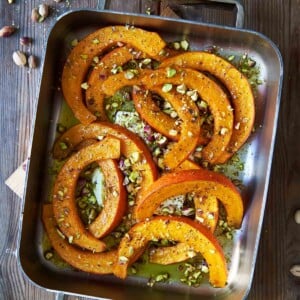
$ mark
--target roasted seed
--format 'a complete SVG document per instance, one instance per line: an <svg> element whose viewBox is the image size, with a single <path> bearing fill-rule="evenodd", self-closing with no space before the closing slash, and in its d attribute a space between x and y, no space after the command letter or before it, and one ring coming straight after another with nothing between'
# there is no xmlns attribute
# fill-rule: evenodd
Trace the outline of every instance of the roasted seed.
<svg viewBox="0 0 300 300"><path fill-rule="evenodd" d="M11 26L4 26L4 27L0 29L0 37L8 37L12 35L15 31L15 27Z"/></svg>
<svg viewBox="0 0 300 300"><path fill-rule="evenodd" d="M290 271L293 276L300 277L300 265L294 265L290 270Z"/></svg>
<svg viewBox="0 0 300 300"><path fill-rule="evenodd" d="M37 67L36 58L32 55L30 55L28 59L28 64L29 68L35 68Z"/></svg>
<svg viewBox="0 0 300 300"><path fill-rule="evenodd" d="M26 37L21 37L20 39L20 43L22 46L26 46L30 44L32 40L30 39L32 38Z"/></svg>
<svg viewBox="0 0 300 300"><path fill-rule="evenodd" d="M296 211L294 215L295 222L298 224L300 224L300 209L296 210Z"/></svg>
<svg viewBox="0 0 300 300"><path fill-rule="evenodd" d="M37 8L33 8L31 14L31 20L34 22L38 22L40 17L40 15Z"/></svg>
<svg viewBox="0 0 300 300"><path fill-rule="evenodd" d="M40 4L38 8L38 12L41 17L45 19L49 14L49 6L43 3L44 4Z"/></svg>
<svg viewBox="0 0 300 300"><path fill-rule="evenodd" d="M19 51L15 51L13 54L12 58L13 58L14 63L18 66L25 66L27 62L27 60L26 56L23 52Z"/></svg>

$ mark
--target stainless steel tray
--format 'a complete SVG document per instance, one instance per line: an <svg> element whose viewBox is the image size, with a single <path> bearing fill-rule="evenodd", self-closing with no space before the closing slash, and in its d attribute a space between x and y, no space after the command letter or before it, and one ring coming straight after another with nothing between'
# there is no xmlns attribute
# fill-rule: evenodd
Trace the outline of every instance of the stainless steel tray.
<svg viewBox="0 0 300 300"><path fill-rule="evenodd" d="M82 10L69 13L59 18L49 35L32 138L30 161L27 176L27 187L24 199L19 246L19 262L24 272L33 283L52 291L98 297L118 299L193 299L212 299L243 299L249 291L253 275L265 205L272 159L280 97L282 77L282 62L280 54L275 45L267 38L256 32L221 26L216 26L187 21L105 11ZM194 288L178 284L160 284L151 288L146 285L147 279L131 277L124 281L119 280L112 276L98 276L56 268L44 259L41 244L42 229L41 216L41 203L46 200L49 187L47 182L50 151L54 140L56 123L61 109L62 98L59 80L63 64L70 47L71 40L83 36L97 28L119 24L132 24L138 27L159 32L168 41L180 40L187 38L194 49L204 49L214 44L230 52L247 53L256 60L260 67L264 83L259 87L256 102L256 125L263 125L252 136L241 153L246 167L240 178L246 187L243 191L243 196L247 203L242 229L238 232L235 238L228 285L221 289L215 289L207 285Z"/></svg>

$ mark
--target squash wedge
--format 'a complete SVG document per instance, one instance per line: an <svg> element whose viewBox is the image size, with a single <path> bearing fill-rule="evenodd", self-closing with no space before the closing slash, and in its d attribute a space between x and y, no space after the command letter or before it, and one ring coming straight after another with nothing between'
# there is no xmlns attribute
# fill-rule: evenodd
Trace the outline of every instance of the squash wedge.
<svg viewBox="0 0 300 300"><path fill-rule="evenodd" d="M204 148L202 151L202 156L205 161L212 163L217 162L218 157L222 155L231 138L233 123L233 115L230 103L226 95L222 90L215 82L199 72L189 69L178 69L176 75L170 78L167 77L167 69L159 69L154 71L144 70L139 74L140 75L130 80L126 79L123 73L111 76L103 82L102 89L105 94L112 96L116 91L125 86L132 85L143 85L149 89L153 88L153 86L160 86L166 83L177 85L185 84L190 88L197 91L203 100L207 102L214 117L214 134L210 141Z"/></svg>
<svg viewBox="0 0 300 300"><path fill-rule="evenodd" d="M149 241L154 240L165 239L185 243L196 252L202 254L209 267L209 282L215 287L225 287L227 280L227 266L222 249L214 236L203 226L194 222L187 218L179 217L156 217L150 220L138 223L131 228L126 236L123 237L118 248L118 258L115 265L114 274L119 277L124 279L127 275L127 269L137 258L137 254L146 246Z"/></svg>
<svg viewBox="0 0 300 300"><path fill-rule="evenodd" d="M178 195L183 195L192 192L199 193L202 197L206 196L215 196L223 205L227 214L227 223L231 226L238 228L241 226L244 208L242 199L240 193L231 181L222 174L217 173L203 169L197 170L186 170L169 173L164 175L154 182L143 195L143 198L135 209L135 218L140 221L145 219L151 217L162 202L171 197Z"/></svg>
<svg viewBox="0 0 300 300"><path fill-rule="evenodd" d="M66 101L74 113L75 117L83 124L88 124L96 120L96 116L85 107L83 98L81 85L85 80L88 70L95 56L104 54L103 52L114 46L119 42L132 45L133 47L142 51L149 55L150 57L155 56L165 47L165 43L157 33L146 31L138 28L122 26L108 26L100 29L92 33L79 42L72 50L68 57L63 70L62 79L62 90Z"/></svg>
<svg viewBox="0 0 300 300"><path fill-rule="evenodd" d="M129 47L123 46L125 47L119 47L107 53L93 69L90 74L87 83L88 83L88 87L86 91L86 103L87 107L91 112L97 116L98 120L103 121L108 121L108 119L105 110L104 103L105 93L104 95L101 88L101 84L108 76L112 75L112 70L117 67L122 67L126 63L131 60L136 58L137 51L133 51L133 49Z"/></svg>
<svg viewBox="0 0 300 300"><path fill-rule="evenodd" d="M98 163L104 176L105 182L105 196L103 209L101 211L94 221L89 225L89 230L96 238L100 238L108 234L119 224L123 217L127 207L127 203L126 192L125 188L123 184L123 176L118 166L117 161L110 159L105 160L100 160Z"/></svg>
<svg viewBox="0 0 300 300"><path fill-rule="evenodd" d="M75 268L82 271L95 274L109 274L113 273L114 265L116 261L117 255L117 250L107 252L99 253L93 253L89 251L85 251L71 244L59 234L57 230L57 226L53 214L53 209L52 204L44 204L42 210L42 218L45 229L48 237L52 246L62 259Z"/></svg>
<svg viewBox="0 0 300 300"><path fill-rule="evenodd" d="M151 72L147 72L147 74L141 78L140 83L147 87L154 86L159 86L167 83L173 85L179 85L184 84L189 88L198 92L201 98L206 101L214 118L214 133L209 143L202 149L202 156L204 160L210 163L215 163L220 155L223 153L229 142L231 137L233 124L233 112L232 114L230 103L227 96L219 86L212 80L201 73L191 69L176 69L176 74L171 77L167 78L168 68L161 68Z"/></svg>
<svg viewBox="0 0 300 300"><path fill-rule="evenodd" d="M146 122L153 128L160 133L172 140L178 141L180 133L180 126L176 125L175 120L170 116L166 113L162 112L158 105L153 101L151 93L147 90L141 89L133 89L132 99L135 105L136 110L144 121Z"/></svg>
<svg viewBox="0 0 300 300"><path fill-rule="evenodd" d="M73 243L85 249L95 252L101 252L105 250L106 246L103 242L95 238L85 227L79 216L76 205L75 192L78 178L82 170L91 163L99 160L111 158L115 159L120 157L120 140L113 138L107 138L102 141L86 147L74 154L65 162L56 179L53 190L53 210L55 219L62 233Z"/></svg>
<svg viewBox="0 0 300 300"><path fill-rule="evenodd" d="M136 109L142 119L158 132L172 140L177 141L180 139L180 126L176 122L176 120L169 115L163 112L155 102L151 94L147 91L140 89L134 89L132 98ZM198 139L198 145L206 145L209 141L209 139L203 135L201 129ZM154 91L153 87L151 91Z"/></svg>
<svg viewBox="0 0 300 300"><path fill-rule="evenodd" d="M158 177L157 168L147 147L140 138L128 130L118 125L110 123L100 122L87 125L77 124L65 132L56 142L53 149L53 157L59 159L63 159L70 155L74 149L75 146L87 139L100 139L106 136L110 136L119 139L121 142L121 152L126 158L130 158L135 153L139 153L140 157L140 162L133 165L134 170L141 173L142 177L141 189L139 191L137 195L136 202L140 201L141 195ZM60 145L66 145L63 147Z"/></svg>
<svg viewBox="0 0 300 300"><path fill-rule="evenodd" d="M187 52L165 60L161 63L160 67L165 68L163 67L174 65L184 68L191 68L201 71L205 71L210 73L221 81L228 89L231 95L234 111L234 127L230 142L226 148L224 153L217 159L216 163L225 163L246 141L251 133L255 118L255 112L254 97L249 83L246 77L233 66L233 65L217 55L205 52Z"/></svg>

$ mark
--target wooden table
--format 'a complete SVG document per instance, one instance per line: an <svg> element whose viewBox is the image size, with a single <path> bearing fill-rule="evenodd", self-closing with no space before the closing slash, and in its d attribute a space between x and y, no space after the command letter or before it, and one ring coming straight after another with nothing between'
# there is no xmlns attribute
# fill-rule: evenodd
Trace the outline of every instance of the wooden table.
<svg viewBox="0 0 300 300"><path fill-rule="evenodd" d="M295 223L293 217L294 212L300 205L300 90L298 81L300 77L300 0L283 1L279 0L251 0L245 1L245 28L259 31L273 40L281 51L284 61L284 82L274 159L263 228L252 288L248 299L264 299L300 300L300 278L293 277L289 271L292 264L300 264L300 226ZM21 200L4 185L4 181L17 166L26 158L32 120L34 115L42 69L18 68L12 61L12 52L19 49L39 57L39 65L42 64L48 33L57 16L71 9L80 8L104 8L104 1L89 0L81 1L63 1L59 3L49 0L44 2L51 6L51 15L42 23L33 23L30 18L31 10L43 1L29 1L15 0L12 5L3 0L0 5L0 27L13 24L18 28L17 32L9 38L0 38L0 57L1 61L0 86L0 112L2 144L1 148L0 225L0 299L54 299L56 295L35 286L24 277L17 264L16 248ZM112 0L106 1L105 8L114 10L145 13L149 6L152 14L161 13L176 16L157 1L134 0L130 1ZM28 47L20 46L18 39L23 36L33 37L33 44ZM232 22L234 16L226 14L216 16L213 21ZM201 11L204 21L208 15ZM67 295L64 299L76 299Z"/></svg>

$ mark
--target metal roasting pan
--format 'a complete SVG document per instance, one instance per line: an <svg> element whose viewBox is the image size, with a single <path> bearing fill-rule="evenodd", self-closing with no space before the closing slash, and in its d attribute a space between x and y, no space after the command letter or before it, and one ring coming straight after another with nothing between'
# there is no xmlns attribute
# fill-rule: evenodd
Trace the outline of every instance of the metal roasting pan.
<svg viewBox="0 0 300 300"><path fill-rule="evenodd" d="M20 224L19 249L19 263L25 274L33 283L50 291L94 297L117 299L227 299L233 300L245 298L251 286L267 194L278 115L283 72L282 61L279 51L269 39L257 32L222 26L209 25L203 23L143 15L90 10L78 10L65 14L59 18L49 34L34 125L30 152L30 162L27 172L27 181ZM243 191L243 197L247 203L242 227L235 236L228 285L221 289L213 288L207 284L194 288L179 284L158 284L151 288L147 286L147 278L130 277L123 281L109 275L103 276L96 276L77 271L65 270L54 266L44 259L41 243L43 231L41 219L41 204L48 199L49 184L48 182L50 151L54 141L56 124L59 116L63 97L59 88L62 67L70 48L70 42L75 38L79 38L98 28L119 24L129 24L159 33L167 41L181 40L186 37L190 42L193 49L205 49L215 44L229 53L247 53L256 60L260 67L264 83L259 87L256 102L256 124L258 128L241 152L241 156L245 164L245 168L240 178L246 187ZM242 9L237 19L237 25L241 26Z"/></svg>

